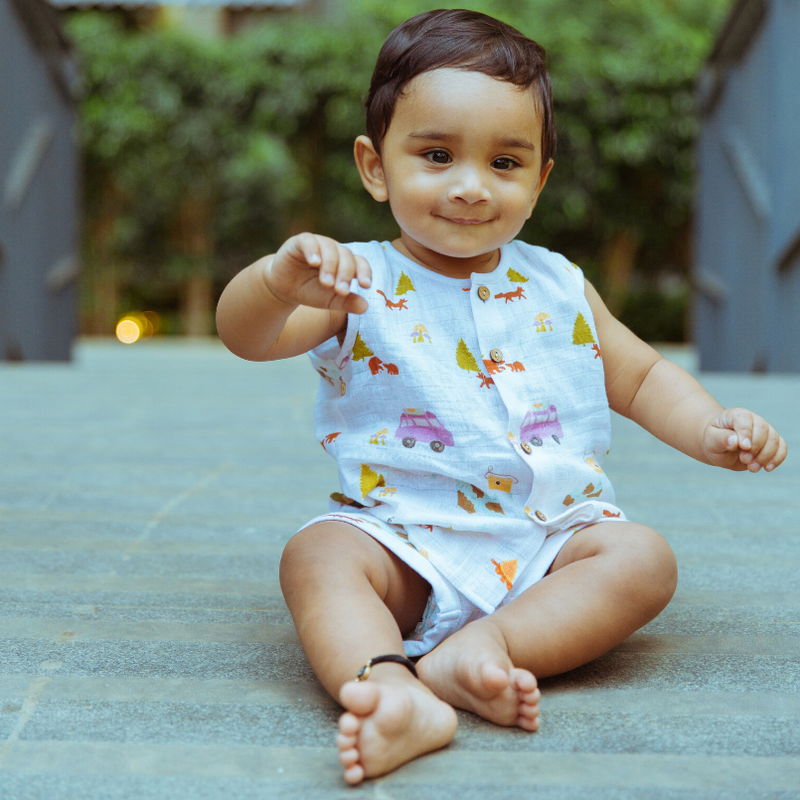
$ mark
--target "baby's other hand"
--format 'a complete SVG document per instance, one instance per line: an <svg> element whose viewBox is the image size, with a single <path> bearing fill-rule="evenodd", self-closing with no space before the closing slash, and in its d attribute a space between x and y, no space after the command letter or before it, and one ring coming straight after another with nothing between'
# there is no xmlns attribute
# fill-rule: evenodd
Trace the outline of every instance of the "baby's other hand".
<svg viewBox="0 0 800 800"><path fill-rule="evenodd" d="M783 462L787 454L787 444L771 425L760 416L742 408L726 409L708 423L705 433L705 450L712 464L737 471L745 471L758 472L762 467L767 471L772 471Z"/></svg>
<svg viewBox="0 0 800 800"><path fill-rule="evenodd" d="M264 279L268 288L277 299L292 305L303 305L348 313L364 313L369 305L365 299L350 291L351 281L356 277L360 286L367 289L371 283L371 270L367 261L331 238L309 233L303 233L292 237L285 242L265 268Z"/></svg>

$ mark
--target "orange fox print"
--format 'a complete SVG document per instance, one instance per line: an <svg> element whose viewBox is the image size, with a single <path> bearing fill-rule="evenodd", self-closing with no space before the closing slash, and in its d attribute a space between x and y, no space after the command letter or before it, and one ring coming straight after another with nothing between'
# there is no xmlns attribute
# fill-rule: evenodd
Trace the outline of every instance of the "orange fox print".
<svg viewBox="0 0 800 800"><path fill-rule="evenodd" d="M384 370L391 375L399 375L399 368L394 363L384 363L376 356L369 360L368 365L372 374L375 375Z"/></svg>
<svg viewBox="0 0 800 800"><path fill-rule="evenodd" d="M496 374L504 370L505 361L496 362L491 360L482 359L487 371L488 375Z"/></svg>
<svg viewBox="0 0 800 800"><path fill-rule="evenodd" d="M478 372L477 376L481 382L480 384L480 388L491 388L491 385L495 385L495 383L491 377L482 373L483 372Z"/></svg>
<svg viewBox="0 0 800 800"><path fill-rule="evenodd" d="M334 432L326 435L320 443L327 452L326 444L328 445L335 441L335 440L342 432Z"/></svg>
<svg viewBox="0 0 800 800"><path fill-rule="evenodd" d="M400 310L403 309L407 310L407 302L405 297L401 298L400 302L394 302L390 300L382 290L377 290L377 293L383 296L386 306L391 309L396 309Z"/></svg>
<svg viewBox="0 0 800 800"><path fill-rule="evenodd" d="M522 286L518 286L516 290L497 294L493 297L496 299L505 298L505 303L512 302L517 299L527 299L524 293Z"/></svg>

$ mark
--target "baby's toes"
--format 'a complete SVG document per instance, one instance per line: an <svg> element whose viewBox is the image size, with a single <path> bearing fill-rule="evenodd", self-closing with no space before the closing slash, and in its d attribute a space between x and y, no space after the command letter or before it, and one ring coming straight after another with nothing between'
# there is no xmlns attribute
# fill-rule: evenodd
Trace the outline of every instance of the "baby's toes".
<svg viewBox="0 0 800 800"><path fill-rule="evenodd" d="M516 724L521 729L532 732L537 731L540 725L540 721L537 713L533 718L530 718L521 714L518 716Z"/></svg>
<svg viewBox="0 0 800 800"><path fill-rule="evenodd" d="M339 732L336 737L336 744L338 749L343 752L356 748L357 742L357 736L346 734Z"/></svg>
<svg viewBox="0 0 800 800"><path fill-rule="evenodd" d="M360 730L361 726L361 722L357 716L349 712L345 712L340 717L338 722L339 732L340 735L348 737L353 737L354 741Z"/></svg>
<svg viewBox="0 0 800 800"><path fill-rule="evenodd" d="M526 670L515 668L511 674L511 680L518 693L527 695L534 692L538 692L537 683L536 679L532 673Z"/></svg>
<svg viewBox="0 0 800 800"><path fill-rule="evenodd" d="M339 756L339 761L345 769L349 768L360 762L360 752L354 747L344 749L340 749Z"/></svg>
<svg viewBox="0 0 800 800"><path fill-rule="evenodd" d="M355 764L344 769L344 778L347 783L352 784L357 784L364 780L365 774L363 767L359 764Z"/></svg>

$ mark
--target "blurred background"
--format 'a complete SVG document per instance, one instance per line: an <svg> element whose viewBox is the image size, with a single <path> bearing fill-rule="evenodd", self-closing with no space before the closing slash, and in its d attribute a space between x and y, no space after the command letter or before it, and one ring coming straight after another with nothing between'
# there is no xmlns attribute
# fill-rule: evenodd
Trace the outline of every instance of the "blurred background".
<svg viewBox="0 0 800 800"><path fill-rule="evenodd" d="M75 151L43 171L62 186L74 179L74 193L37 217L46 239L75 207L75 256L70 260L68 230L61 250L43 260L50 305L38 306L44 324L58 325L57 294L77 310L76 334L110 336L131 339L154 334L213 335L215 300L233 274L262 255L274 251L289 234L308 229L345 241L393 238L397 232L386 205L374 203L362 189L352 158L352 142L364 129L363 100L379 48L392 27L414 14L441 5L429 0L259 0L194 4L135 0L0 0L0 60L3 113L22 97L40 109L1 124L0 181L5 177L6 211L0 211L0 290L8 276L13 212L20 213L28 181L33 185L38 159L49 158L59 136L66 135ZM548 51L559 136L556 167L534 215L519 238L562 252L581 266L622 321L647 341L682 342L704 325L689 321L691 291L708 330L711 368L768 370L778 363L758 341L742 359L714 362L713 351L742 348L732 338L755 302L745 276L740 276L743 308L728 302L732 293L714 262L715 244L706 256L698 219L708 220L720 237L746 221L696 214L698 141L706 120L724 111L726 73L739 68L773 10L800 4L759 0L484 0L444 5L476 9L502 18L541 43ZM731 192L720 177L727 167L753 196L755 221L773 213L759 193L759 158L734 138L729 159L711 169L708 203L717 208ZM32 71L48 69L60 100L31 100L37 89L10 48L14 36L28 41ZM22 314L6 283L6 309L0 296L0 332L7 359L36 358L12 336L14 314ZM790 246L800 215L791 212L776 260L798 261ZM764 73L749 80L756 94L773 79ZM62 118L41 111L63 104ZM719 150L712 133L707 161Z"/></svg>

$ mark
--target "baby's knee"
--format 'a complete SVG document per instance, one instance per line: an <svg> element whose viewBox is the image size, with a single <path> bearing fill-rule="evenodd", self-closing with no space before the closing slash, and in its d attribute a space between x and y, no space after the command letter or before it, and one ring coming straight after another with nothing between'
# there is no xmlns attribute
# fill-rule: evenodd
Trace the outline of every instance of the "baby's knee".
<svg viewBox="0 0 800 800"><path fill-rule="evenodd" d="M280 579L282 585L297 576L306 581L313 576L315 570L321 568L330 569L331 560L335 557L336 545L336 532L329 531L325 525L315 524L301 530L294 535L284 547L280 561Z"/></svg>
<svg viewBox="0 0 800 800"><path fill-rule="evenodd" d="M678 571L676 558L670 546L660 534L649 528L638 525L631 542L633 554L631 559L632 573L631 578L635 582L641 602L646 603L657 614L671 601L677 587Z"/></svg>
<svg viewBox="0 0 800 800"><path fill-rule="evenodd" d="M371 579L376 571L374 551L382 549L368 535L346 523L325 521L311 525L295 534L284 547L280 563L280 581L284 593L296 583L305 586L327 580L332 575L342 578L365 574Z"/></svg>

